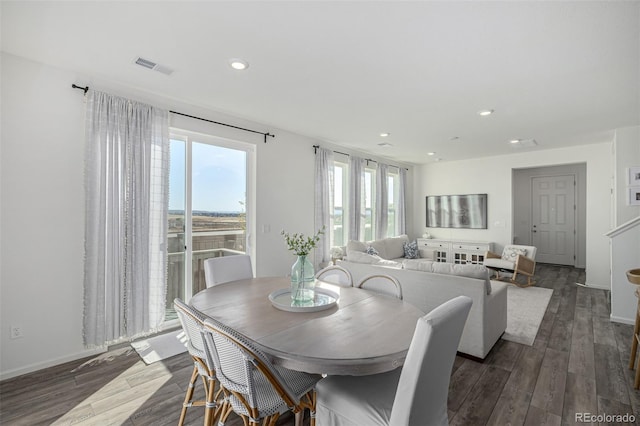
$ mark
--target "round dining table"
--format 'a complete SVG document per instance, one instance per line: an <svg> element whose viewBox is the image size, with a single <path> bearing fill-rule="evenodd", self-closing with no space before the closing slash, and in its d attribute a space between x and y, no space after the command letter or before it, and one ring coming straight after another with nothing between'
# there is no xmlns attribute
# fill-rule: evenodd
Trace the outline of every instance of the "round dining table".
<svg viewBox="0 0 640 426"><path fill-rule="evenodd" d="M217 285L201 291L192 297L189 304L204 314L242 334L256 343L259 348L271 358L273 363L290 369L311 373L335 375L369 375L393 370L403 364L418 320L424 313L415 306L393 297L353 287L341 287L320 281L316 281L316 288L325 289L338 295L336 303L332 303L328 309L320 310L293 312L276 307L269 297L270 294L288 289L290 284L288 277L259 277Z"/></svg>

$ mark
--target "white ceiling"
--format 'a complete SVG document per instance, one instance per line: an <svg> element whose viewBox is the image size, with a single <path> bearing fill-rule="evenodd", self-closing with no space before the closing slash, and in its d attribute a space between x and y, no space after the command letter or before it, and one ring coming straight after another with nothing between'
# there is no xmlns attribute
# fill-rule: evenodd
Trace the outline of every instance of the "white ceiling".
<svg viewBox="0 0 640 426"><path fill-rule="evenodd" d="M97 77L344 146L401 161L419 163L470 158L607 141L615 128L640 125L640 1L459 2L305 1L220 2L150 1L106 2L2 1L2 51ZM171 76L150 71L131 63L138 55L176 70ZM514 138L537 140L537 148L515 148L507 142ZM233 71L228 65L229 58L242 58L251 64L246 71ZM480 117L476 111L487 108L496 110L490 117ZM394 144L390 149L377 146L381 141ZM392 134L383 140L379 135L382 131Z"/></svg>

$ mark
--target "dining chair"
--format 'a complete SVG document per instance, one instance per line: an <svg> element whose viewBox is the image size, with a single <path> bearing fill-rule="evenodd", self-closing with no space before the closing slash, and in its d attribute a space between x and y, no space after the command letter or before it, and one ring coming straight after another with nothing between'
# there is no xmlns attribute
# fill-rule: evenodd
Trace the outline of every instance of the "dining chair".
<svg viewBox="0 0 640 426"><path fill-rule="evenodd" d="M205 406L205 419L213 421L216 416L217 400L222 394L220 389L215 393L215 372L213 364L208 360L205 350L205 343L202 334L202 328L205 316L202 313L186 304L177 297L174 301L174 307L187 338L187 349L194 362L194 366L183 404L178 425L183 425L188 408L195 406ZM201 376L204 385L205 395L205 400L201 400L193 401L193 397L196 381Z"/></svg>
<svg viewBox="0 0 640 426"><path fill-rule="evenodd" d="M268 357L257 348L253 342L234 330L209 318L205 318L203 333L205 339L207 356L215 368L217 378L225 394L225 399L220 411L219 422L224 423L232 411L242 418L245 425L257 426L261 422L265 425L274 425L282 413L291 410L295 415L295 426L301 425L305 408L309 409L311 426L315 426L315 385L323 376L291 370L272 364Z"/></svg>
<svg viewBox="0 0 640 426"><path fill-rule="evenodd" d="M458 296L437 307L418 321L414 333L403 367L384 373L367 376L329 376L317 384L317 410L316 417L319 425L330 426L382 425L387 426L431 426L448 425L447 402L450 377L457 349L468 314L472 304L472 299L466 296Z"/></svg>
<svg viewBox="0 0 640 426"><path fill-rule="evenodd" d="M253 278L253 273L250 255L242 254L240 255L233 255L209 258L204 261L205 282L207 288L228 282L237 280Z"/></svg>
<svg viewBox="0 0 640 426"><path fill-rule="evenodd" d="M362 279L358 285L358 288L374 291L378 293L393 296L403 300L402 288L398 280L394 277L382 274L373 274L375 275L370 275Z"/></svg>
<svg viewBox="0 0 640 426"><path fill-rule="evenodd" d="M335 265L331 265L317 272L315 278L322 281L344 287L351 287L353 284L353 280L350 272L343 268L339 266Z"/></svg>

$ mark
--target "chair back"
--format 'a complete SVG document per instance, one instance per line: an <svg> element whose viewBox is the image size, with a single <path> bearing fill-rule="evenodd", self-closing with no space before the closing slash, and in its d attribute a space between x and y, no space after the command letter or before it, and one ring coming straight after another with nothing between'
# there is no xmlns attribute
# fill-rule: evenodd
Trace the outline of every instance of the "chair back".
<svg viewBox="0 0 640 426"><path fill-rule="evenodd" d="M535 260L536 253L537 249L535 246L517 245L510 244L512 245L506 245L503 250L502 259L510 261L515 262L517 256L513 255L519 252L524 251L524 256L531 259L531 260Z"/></svg>
<svg viewBox="0 0 640 426"><path fill-rule="evenodd" d="M187 338L187 348L190 354L206 363L205 343L201 331L205 316L199 311L186 304L181 299L177 298L174 301L174 307ZM214 367L210 363L209 366Z"/></svg>
<svg viewBox="0 0 640 426"><path fill-rule="evenodd" d="M411 425L415 424L434 425L448 425L447 402L451 372L459 343L473 300L466 296L458 296L437 307L418 321L399 380L392 408L389 425Z"/></svg>
<svg viewBox="0 0 640 426"><path fill-rule="evenodd" d="M351 287L353 284L353 280L350 272L343 268L339 266L335 265L331 265L319 271L316 275L316 279L329 283L344 287Z"/></svg>
<svg viewBox="0 0 640 426"><path fill-rule="evenodd" d="M380 274L373 275L370 275L362 279L358 286L360 288L395 297L402 300L403 299L402 288L398 280L391 276Z"/></svg>
<svg viewBox="0 0 640 426"><path fill-rule="evenodd" d="M224 283L237 280L253 278L253 273L250 255L243 254L241 255L234 255L210 258L204 261L205 282L207 288Z"/></svg>
<svg viewBox="0 0 640 426"><path fill-rule="evenodd" d="M289 407L299 404L299 399L269 360L260 350L255 347L254 343L234 330L207 317L204 322L204 337L207 349L206 353L215 368L217 378L222 386L237 397L230 399L234 409L246 415L254 415L250 409L258 409L261 415L266 416L274 414L270 412L264 412L263 408L267 406L276 407L269 402L279 398ZM243 408L243 399L249 405ZM265 382L271 384L265 389Z"/></svg>

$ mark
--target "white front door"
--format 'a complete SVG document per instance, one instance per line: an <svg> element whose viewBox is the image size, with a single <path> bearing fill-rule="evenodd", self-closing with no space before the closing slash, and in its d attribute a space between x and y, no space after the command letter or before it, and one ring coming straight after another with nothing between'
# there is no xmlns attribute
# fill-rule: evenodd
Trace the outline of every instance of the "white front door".
<svg viewBox="0 0 640 426"><path fill-rule="evenodd" d="M575 176L571 175L532 177L532 222L531 237L532 245L537 247L536 262L569 265L575 264Z"/></svg>

